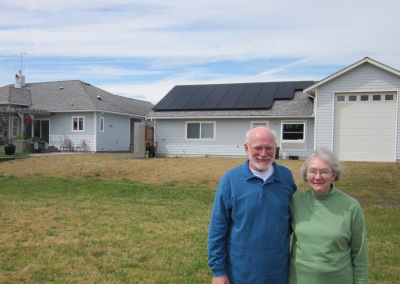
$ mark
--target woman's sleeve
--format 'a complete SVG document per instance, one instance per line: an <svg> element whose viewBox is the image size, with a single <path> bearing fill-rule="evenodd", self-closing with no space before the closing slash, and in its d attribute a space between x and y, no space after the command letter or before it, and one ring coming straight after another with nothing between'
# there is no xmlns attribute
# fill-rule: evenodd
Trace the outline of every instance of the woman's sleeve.
<svg viewBox="0 0 400 284"><path fill-rule="evenodd" d="M357 201L353 214L351 230L351 254L353 266L354 274L354 284L363 284L368 283L368 263L367 240L366 225L364 216L361 207Z"/></svg>

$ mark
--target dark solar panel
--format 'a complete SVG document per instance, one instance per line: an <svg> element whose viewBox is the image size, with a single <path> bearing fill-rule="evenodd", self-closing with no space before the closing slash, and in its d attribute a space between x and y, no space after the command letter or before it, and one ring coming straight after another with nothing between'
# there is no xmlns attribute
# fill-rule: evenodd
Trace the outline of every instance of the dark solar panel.
<svg viewBox="0 0 400 284"><path fill-rule="evenodd" d="M295 90L303 90L309 87L314 84L314 81L299 81L297 82L296 83Z"/></svg>
<svg viewBox="0 0 400 284"><path fill-rule="evenodd" d="M218 85L214 85L216 86L211 93L207 100L203 102L202 106L201 104L201 109L205 110L216 109L220 103L227 93L231 86L230 84L220 84Z"/></svg>
<svg viewBox="0 0 400 284"><path fill-rule="evenodd" d="M184 109L187 110L196 110L201 109L201 105L205 102L216 87L216 85L202 85L197 91L192 98L185 106Z"/></svg>
<svg viewBox="0 0 400 284"><path fill-rule="evenodd" d="M246 86L246 84L232 84L226 95L221 101L217 108L218 109L235 109L235 105L236 105Z"/></svg>
<svg viewBox="0 0 400 284"><path fill-rule="evenodd" d="M279 86L275 95L275 99L291 99L294 95L294 93L296 82L281 82L279 85Z"/></svg>
<svg viewBox="0 0 400 284"><path fill-rule="evenodd" d="M279 86L279 82L269 82L267 83L263 83L260 91L253 105L253 109L266 109L270 108L275 97L275 94Z"/></svg>
<svg viewBox="0 0 400 284"><path fill-rule="evenodd" d="M195 98L196 94L198 91L202 86L203 85L195 85L193 86L186 86L185 90L179 96L175 101L174 101L172 106L169 107L173 109L174 110L184 110L186 105L194 98Z"/></svg>
<svg viewBox="0 0 400 284"><path fill-rule="evenodd" d="M157 104L152 109L156 111L202 110L223 110L246 109L270 109L274 100L285 99L292 99L294 95L295 91L302 90L315 83L312 81L291 81L289 82L276 82L254 83L224 84L198 85L180 86L176 86Z"/></svg>
<svg viewBox="0 0 400 284"><path fill-rule="evenodd" d="M178 86L180 85L176 86L167 93L167 95L162 98L153 108L153 110L168 110L173 107L173 104L178 98L185 90L186 86Z"/></svg>
<svg viewBox="0 0 400 284"><path fill-rule="evenodd" d="M246 84L246 86L242 94L239 98L235 106L235 109L251 109L262 87L262 83L248 83L250 84Z"/></svg>

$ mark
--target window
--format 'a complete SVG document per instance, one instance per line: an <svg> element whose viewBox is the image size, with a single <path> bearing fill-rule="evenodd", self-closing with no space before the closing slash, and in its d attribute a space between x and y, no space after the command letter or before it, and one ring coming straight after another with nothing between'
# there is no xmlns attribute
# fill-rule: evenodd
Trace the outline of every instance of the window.
<svg viewBox="0 0 400 284"><path fill-rule="evenodd" d="M186 138L189 139L214 139L215 137L215 122L187 122L186 127Z"/></svg>
<svg viewBox="0 0 400 284"><path fill-rule="evenodd" d="M100 132L104 132L104 117L100 117Z"/></svg>
<svg viewBox="0 0 400 284"><path fill-rule="evenodd" d="M283 122L282 127L282 141L304 141L305 137L305 124L304 122L300 123L293 123Z"/></svg>
<svg viewBox="0 0 400 284"><path fill-rule="evenodd" d="M350 95L349 97L349 101L357 101L357 96L353 95Z"/></svg>
<svg viewBox="0 0 400 284"><path fill-rule="evenodd" d="M269 127L269 122L267 121L252 121L251 124L251 129L258 127Z"/></svg>
<svg viewBox="0 0 400 284"><path fill-rule="evenodd" d="M385 95L385 99L386 101L391 100L395 99L393 98L395 97L391 94L389 95Z"/></svg>
<svg viewBox="0 0 400 284"><path fill-rule="evenodd" d="M84 117L72 117L72 131L79 132L83 132L84 130Z"/></svg>
<svg viewBox="0 0 400 284"><path fill-rule="evenodd" d="M342 96L337 96L337 101L345 101L345 96L344 96L340 95Z"/></svg>
<svg viewBox="0 0 400 284"><path fill-rule="evenodd" d="M368 101L369 100L369 96L367 95L361 95L361 101Z"/></svg>
<svg viewBox="0 0 400 284"><path fill-rule="evenodd" d="M381 99L381 95L373 95L373 101L380 101Z"/></svg>
<svg viewBox="0 0 400 284"><path fill-rule="evenodd" d="M12 135L10 136L15 137L17 137L19 133L19 118L17 117L12 117Z"/></svg>

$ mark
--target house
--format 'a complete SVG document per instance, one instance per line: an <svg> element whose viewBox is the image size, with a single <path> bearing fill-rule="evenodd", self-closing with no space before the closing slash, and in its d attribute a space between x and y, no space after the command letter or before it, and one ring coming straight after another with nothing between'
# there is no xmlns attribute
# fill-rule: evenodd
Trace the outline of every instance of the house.
<svg viewBox="0 0 400 284"><path fill-rule="evenodd" d="M25 84L25 78L20 71L16 78L15 85L0 86L0 112L5 131L3 131L3 139L12 141L23 135L30 138L36 137L57 148L61 148L65 139L69 139L75 148L83 138L85 150L94 152L103 151L128 151L134 143L134 122L145 122L145 116L153 106L151 103L115 95L84 82L77 80Z"/></svg>
<svg viewBox="0 0 400 284"><path fill-rule="evenodd" d="M314 102L315 124L314 143L318 146L325 146L333 149L340 160L355 161L374 161L387 162L400 161L400 116L399 112L400 72L399 71L367 57L305 89L304 93L315 98Z"/></svg>
<svg viewBox="0 0 400 284"><path fill-rule="evenodd" d="M256 126L266 126L276 132L281 158L290 156L306 158L316 146L324 146L333 149L340 159L346 161L400 161L400 122L398 93L400 89L400 71L399 71L367 57L320 81L276 82L175 86L149 113L147 118L152 120L155 125L155 140L158 146L158 156L241 156L246 155L243 148L245 132Z"/></svg>
<svg viewBox="0 0 400 284"><path fill-rule="evenodd" d="M243 156L244 152L243 148L245 133L251 128L258 126L267 126L277 133L279 147L289 155L300 155L305 152L309 152L314 148L313 139L314 122L313 111L313 99L302 92L306 87L313 85L313 81L293 82L242 83L238 84L221 84L186 86L176 86L156 105L148 115L155 125L155 139L158 145L158 155Z"/></svg>

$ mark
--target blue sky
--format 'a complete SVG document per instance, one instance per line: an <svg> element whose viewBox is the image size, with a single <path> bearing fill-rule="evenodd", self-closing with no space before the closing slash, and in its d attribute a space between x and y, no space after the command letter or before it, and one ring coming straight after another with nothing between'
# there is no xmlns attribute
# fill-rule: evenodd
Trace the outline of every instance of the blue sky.
<svg viewBox="0 0 400 284"><path fill-rule="evenodd" d="M96 0L77 1L73 0L19 0L0 3L0 86L14 83L14 75L22 68L27 83L72 80L81 80L115 94L156 103L175 85L193 84L252 82L299 80L320 80L367 56L396 69L400 70L400 22L398 18L400 2L396 0L345 0L320 1L314 0L283 0L279 1L263 0L230 1L222 0L140 0L132 1L116 0L112 1Z"/></svg>

